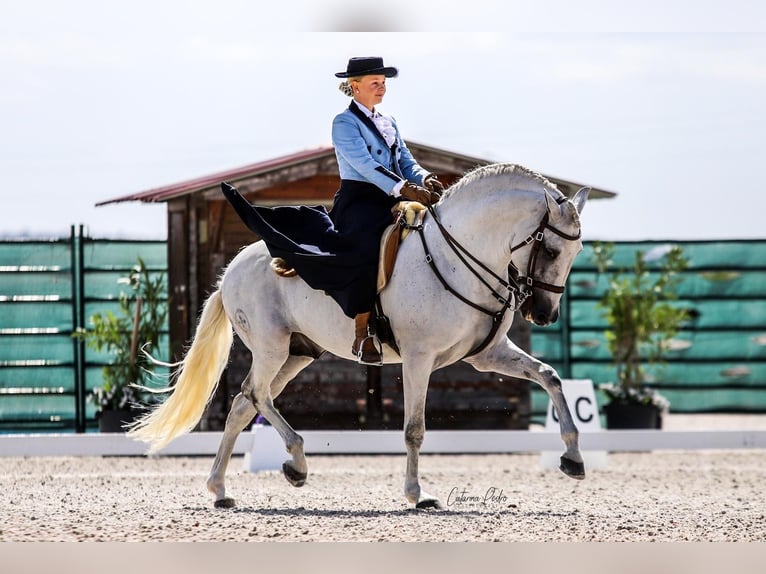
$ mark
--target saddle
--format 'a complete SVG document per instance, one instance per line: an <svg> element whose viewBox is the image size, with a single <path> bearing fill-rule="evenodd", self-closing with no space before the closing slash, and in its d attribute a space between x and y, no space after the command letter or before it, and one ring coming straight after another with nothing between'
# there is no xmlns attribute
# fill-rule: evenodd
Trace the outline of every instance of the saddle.
<svg viewBox="0 0 766 574"><path fill-rule="evenodd" d="M394 222L384 230L381 238L377 285L377 293L381 292L386 286L391 277L393 272L400 243L406 238L412 227L421 226L427 209L423 204L412 201L403 201L396 204L392 209L394 217Z"/></svg>

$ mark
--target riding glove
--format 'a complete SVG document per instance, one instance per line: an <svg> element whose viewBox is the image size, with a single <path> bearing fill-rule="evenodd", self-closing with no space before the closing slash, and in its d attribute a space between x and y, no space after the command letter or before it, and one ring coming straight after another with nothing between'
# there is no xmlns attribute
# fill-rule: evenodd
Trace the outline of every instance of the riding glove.
<svg viewBox="0 0 766 574"><path fill-rule="evenodd" d="M444 190L444 185L440 182L435 174L429 174L424 180L423 185L428 189L433 192L437 192L441 195Z"/></svg>
<svg viewBox="0 0 766 574"><path fill-rule="evenodd" d="M402 188L400 193L403 198L410 201L416 201L426 206L430 206L439 201L440 197L441 197L439 193L425 188L407 181Z"/></svg>

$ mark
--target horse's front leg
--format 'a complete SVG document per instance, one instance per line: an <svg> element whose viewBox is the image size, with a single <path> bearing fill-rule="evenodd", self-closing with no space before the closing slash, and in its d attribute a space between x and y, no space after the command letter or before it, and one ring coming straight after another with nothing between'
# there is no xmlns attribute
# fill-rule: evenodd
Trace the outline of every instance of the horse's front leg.
<svg viewBox="0 0 766 574"><path fill-rule="evenodd" d="M408 501L420 509L429 508L443 509L438 499L422 490L419 481L419 453L425 436L425 403L432 362L427 361L420 357L408 357L403 363L404 417L404 431L407 454L407 459L405 483L405 495Z"/></svg>
<svg viewBox="0 0 766 574"><path fill-rule="evenodd" d="M583 461L579 448L579 434L563 393L561 380L555 369L527 354L505 336L495 345L489 347L480 354L465 360L479 371L492 371L509 376L531 380L540 385L547 393L559 416L561 437L567 450L561 458L560 470L574 479L582 479L586 476Z"/></svg>

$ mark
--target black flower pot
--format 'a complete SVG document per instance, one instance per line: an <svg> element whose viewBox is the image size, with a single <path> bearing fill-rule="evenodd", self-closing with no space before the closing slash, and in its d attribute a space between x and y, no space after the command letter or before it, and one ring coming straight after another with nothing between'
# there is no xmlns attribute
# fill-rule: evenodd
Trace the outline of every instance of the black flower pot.
<svg viewBox="0 0 766 574"><path fill-rule="evenodd" d="M603 408L606 418L606 425L608 429L662 429L662 418L660 409L654 405L610 403Z"/></svg>
<svg viewBox="0 0 766 574"><path fill-rule="evenodd" d="M132 423L136 419L137 413L129 409L120 409L116 410L108 409L100 411L98 418L99 431L103 433L122 433L126 431L125 425Z"/></svg>

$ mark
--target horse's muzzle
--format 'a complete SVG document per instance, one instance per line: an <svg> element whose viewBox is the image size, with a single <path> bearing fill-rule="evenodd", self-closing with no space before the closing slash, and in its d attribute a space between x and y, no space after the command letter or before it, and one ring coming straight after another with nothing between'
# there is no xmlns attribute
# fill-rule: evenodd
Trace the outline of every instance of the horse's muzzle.
<svg viewBox="0 0 766 574"><path fill-rule="evenodd" d="M529 306L531 307L524 312L524 316L526 320L538 326L543 327L553 324L558 320L559 313L557 308L550 310L546 310L533 306Z"/></svg>

